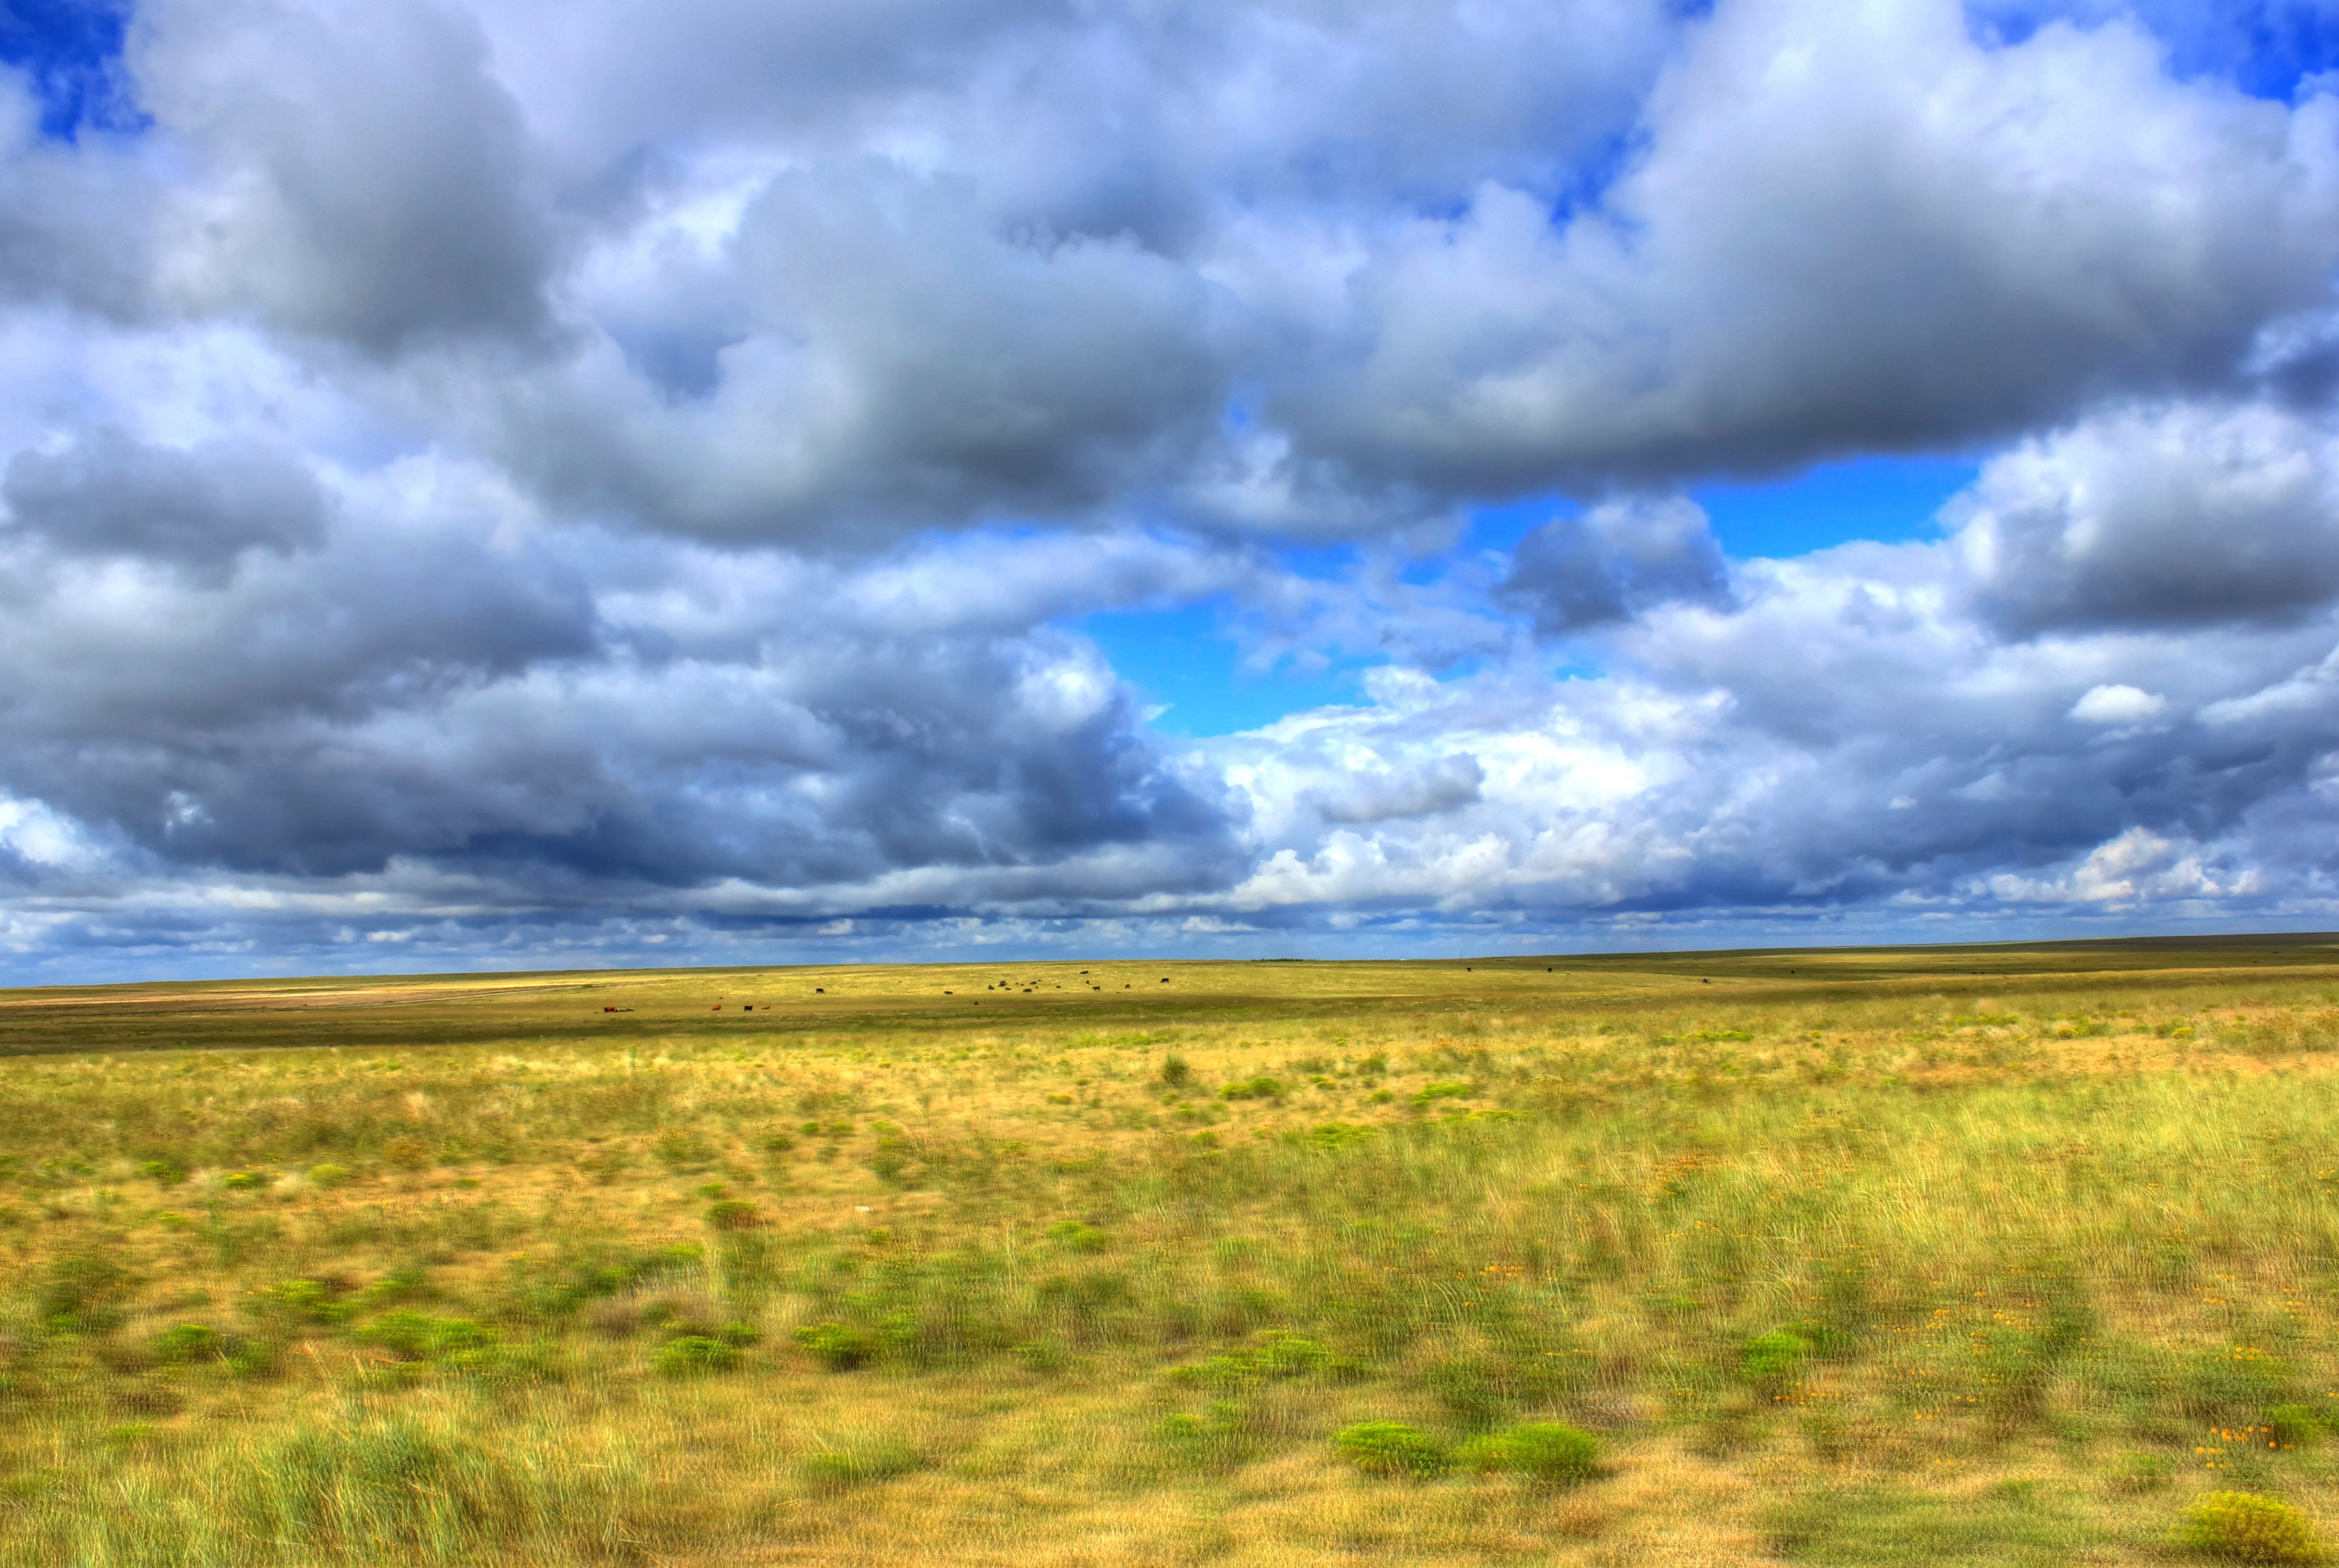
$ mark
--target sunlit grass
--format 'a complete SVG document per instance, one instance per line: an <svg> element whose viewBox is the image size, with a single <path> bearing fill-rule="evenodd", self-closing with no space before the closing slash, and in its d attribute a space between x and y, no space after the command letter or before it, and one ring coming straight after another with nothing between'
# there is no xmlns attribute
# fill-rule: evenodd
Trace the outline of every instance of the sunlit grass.
<svg viewBox="0 0 2339 1568"><path fill-rule="evenodd" d="M332 982L0 994L0 1559L29 1563L1203 1562L1715 1561L1778 1552L1821 1562L2029 1562L2176 1551L2184 1510L2207 1493L2264 1494L2329 1519L2339 1357L2328 1324L2339 1275L2339 971L2321 947L2274 942L2199 948L2077 947L1422 965L1084 964Z"/></svg>

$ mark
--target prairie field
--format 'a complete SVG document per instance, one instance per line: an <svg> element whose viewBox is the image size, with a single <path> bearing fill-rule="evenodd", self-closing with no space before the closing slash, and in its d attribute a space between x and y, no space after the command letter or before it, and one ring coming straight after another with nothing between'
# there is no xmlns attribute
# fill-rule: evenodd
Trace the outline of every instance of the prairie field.
<svg viewBox="0 0 2339 1568"><path fill-rule="evenodd" d="M2308 1560L2339 1531L2339 938L2274 938L1396 962L1067 962L245 981L0 992L0 1563L11 1564L863 1564L2095 1563Z"/></svg>

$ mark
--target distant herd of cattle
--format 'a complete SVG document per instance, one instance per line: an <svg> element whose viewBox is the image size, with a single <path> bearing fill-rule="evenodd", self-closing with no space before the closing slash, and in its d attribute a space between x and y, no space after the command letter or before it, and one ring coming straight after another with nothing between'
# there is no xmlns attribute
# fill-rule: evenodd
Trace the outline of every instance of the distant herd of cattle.
<svg viewBox="0 0 2339 1568"><path fill-rule="evenodd" d="M1018 989L1013 983L1002 981L985 989L1010 992ZM604 1013L631 1012L634 1009L605 1004L602 1010ZM1020 987L1022 994L1032 994L1036 988L1036 983ZM754 1011L755 1004L741 1004L740 1011ZM824 987L814 987L814 995L825 995ZM1170 983L1169 977L1161 977L1157 983L1166 985ZM1091 984L1089 989L1100 992L1104 988L1098 984ZM942 993L946 996L955 996L955 991L945 989ZM711 1008L713 1011L724 1011L723 1004L717 1003ZM1132 985L1125 981L1123 989L1133 989ZM1082 971L1080 975L1086 977L1090 971ZM1061 983L1058 982L1055 989L1061 989ZM765 1004L765 1010L770 1011L769 1004Z"/></svg>

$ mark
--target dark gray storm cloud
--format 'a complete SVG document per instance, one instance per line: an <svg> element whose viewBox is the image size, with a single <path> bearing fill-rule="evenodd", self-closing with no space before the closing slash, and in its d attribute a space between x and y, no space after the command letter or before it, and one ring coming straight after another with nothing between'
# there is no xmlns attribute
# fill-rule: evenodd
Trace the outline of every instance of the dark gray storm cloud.
<svg viewBox="0 0 2339 1568"><path fill-rule="evenodd" d="M1224 371L1211 337L1209 289L1192 274L1123 238L1002 234L983 217L966 181L913 175L875 161L772 178L755 190L703 293L666 292L626 307L625 337L578 362L560 361L520 381L483 385L477 410L498 455L563 505L712 537L866 543L924 526L1019 514L1076 515L1112 502L1135 471L1172 468L1199 447L1215 425ZM714 370L687 371L693 344L713 356Z"/></svg>
<svg viewBox="0 0 2339 1568"><path fill-rule="evenodd" d="M2319 912L2336 896L2328 829L2339 786L2339 483L2330 399L2339 358L2339 102L2306 66L2269 67L2282 7L1982 5L1775 0L1099 5L923 0L772 6L733 0L142 0L110 74L123 109L69 140L44 131L35 74L0 72L0 952L298 950L399 941L627 952L756 929L1082 931L1131 942L1226 929L1480 919L1528 925L1838 908L1897 919L2009 909ZM1782 474L1850 454L1959 451L1981 470L1923 542L1732 562L1686 494L1716 475ZM1357 685L1245 735L1174 740L1081 626L1084 616L1215 604L1252 666ZM1468 546L1472 508L1525 497L1554 518L1506 552Z"/></svg>
<svg viewBox="0 0 2339 1568"><path fill-rule="evenodd" d="M1539 633L1564 636L1631 619L1663 605L1682 602L1721 603L1728 597L1728 569L1702 508L1682 498L1608 501L1580 516L1554 520L1526 537L1514 553L1510 572L1496 590L1497 600L1528 616Z"/></svg>
<svg viewBox="0 0 2339 1568"><path fill-rule="evenodd" d="M58 452L22 451L10 460L0 481L9 528L36 537L60 554L156 561L218 583L247 549L286 554L321 541L327 515L325 493L295 454L280 446L230 438L212 439L187 450L150 447L113 429L100 429Z"/></svg>
<svg viewBox="0 0 2339 1568"><path fill-rule="evenodd" d="M1084 646L1056 635L941 626L825 570L755 571L731 583L720 559L663 567L656 595L621 605L586 564L543 550L483 550L454 530L410 532L391 547L378 533L351 529L296 570L278 563L194 586L169 575L113 585L88 576L63 593L0 574L38 606L0 632L0 687L10 698L0 783L160 862L280 876L379 873L399 861L489 867L521 883L696 885L732 879L774 887L870 883L897 874L1048 868L1117 845L1160 857L1149 875L1162 884L1201 885L1233 873L1226 806L1209 780L1182 777L1142 735L1130 699ZM1028 889L1076 900L1106 869L1088 866Z"/></svg>
<svg viewBox="0 0 2339 1568"><path fill-rule="evenodd" d="M2293 616L2324 606L2339 590L2339 458L2328 422L2275 406L2133 409L2027 444L1990 463L1980 484L1955 508L1953 520L1978 592L1994 620L2018 633L2102 626L2184 626Z"/></svg>
<svg viewBox="0 0 2339 1568"><path fill-rule="evenodd" d="M529 335L548 324L544 291L554 251L545 184L532 160L519 107L495 78L479 25L455 9L425 3L281 5L270 0L144 0L136 12L129 61L142 104L178 142L192 169L173 186L166 232L154 258L156 290L184 311L249 313L265 323L386 352L456 334Z"/></svg>

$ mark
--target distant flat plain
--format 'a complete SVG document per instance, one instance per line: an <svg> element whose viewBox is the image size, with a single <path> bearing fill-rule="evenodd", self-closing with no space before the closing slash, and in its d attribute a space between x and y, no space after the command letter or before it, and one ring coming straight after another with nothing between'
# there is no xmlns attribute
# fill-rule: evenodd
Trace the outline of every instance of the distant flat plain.
<svg viewBox="0 0 2339 1568"><path fill-rule="evenodd" d="M2203 1549L2187 1513L2211 1493L2245 1492L2339 1528L2339 937L2285 937L1372 962L1126 961L242 981L0 992L0 1561L12 1563L1950 1563L2158 1561ZM1529 1461L1563 1427L1596 1459L1558 1470Z"/></svg>

